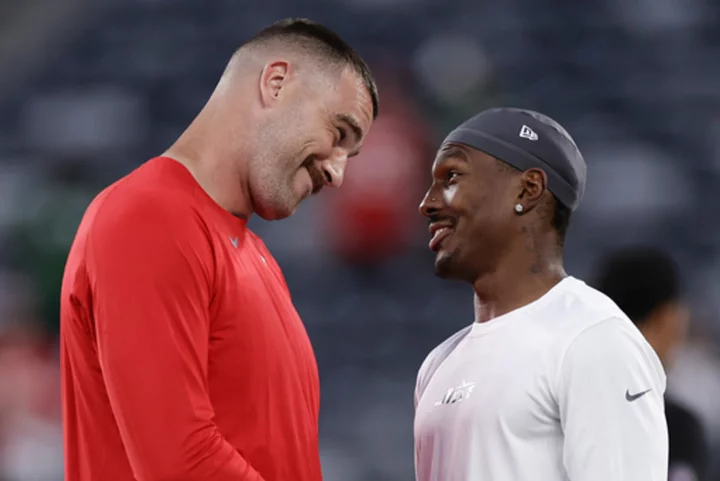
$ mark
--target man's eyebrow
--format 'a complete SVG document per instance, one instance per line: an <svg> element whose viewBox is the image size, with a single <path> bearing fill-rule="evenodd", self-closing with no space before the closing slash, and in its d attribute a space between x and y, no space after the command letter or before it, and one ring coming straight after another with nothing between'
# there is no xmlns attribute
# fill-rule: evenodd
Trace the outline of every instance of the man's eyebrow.
<svg viewBox="0 0 720 481"><path fill-rule="evenodd" d="M450 158L454 158L460 160L464 162L469 162L469 158L466 152L460 147L456 145L451 144L441 148L436 156L437 162L444 162Z"/></svg>

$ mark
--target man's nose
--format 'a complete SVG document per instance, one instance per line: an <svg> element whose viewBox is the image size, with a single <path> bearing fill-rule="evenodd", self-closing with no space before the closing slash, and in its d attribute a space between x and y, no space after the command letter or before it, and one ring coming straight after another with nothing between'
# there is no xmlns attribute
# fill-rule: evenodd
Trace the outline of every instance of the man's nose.
<svg viewBox="0 0 720 481"><path fill-rule="evenodd" d="M325 184L334 187L339 187L342 185L348 158L347 153L343 151L344 152L339 152L332 156L320 162L320 167L325 178Z"/></svg>
<svg viewBox="0 0 720 481"><path fill-rule="evenodd" d="M430 190L428 190L421 202L418 209L421 215L428 217L440 209L439 200L438 201L439 196L434 194L432 187Z"/></svg>

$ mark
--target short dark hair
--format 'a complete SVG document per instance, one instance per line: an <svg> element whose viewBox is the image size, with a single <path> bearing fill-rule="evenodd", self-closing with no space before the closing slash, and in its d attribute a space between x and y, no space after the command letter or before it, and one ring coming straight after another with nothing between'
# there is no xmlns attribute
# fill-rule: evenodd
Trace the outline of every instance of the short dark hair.
<svg viewBox="0 0 720 481"><path fill-rule="evenodd" d="M370 95L373 109L373 118L377 118L379 107L379 97L376 82L368 65L356 51L352 48L334 31L316 22L303 18L287 18L276 22L265 28L250 39L243 46L255 45L271 40L287 40L295 45L305 43L304 48L312 53L343 65L350 65L361 78Z"/></svg>
<svg viewBox="0 0 720 481"><path fill-rule="evenodd" d="M634 246L613 251L601 260L594 286L613 300L636 325L643 324L653 311L665 304L677 301L681 296L681 280L678 266L670 255L659 249L647 246Z"/></svg>

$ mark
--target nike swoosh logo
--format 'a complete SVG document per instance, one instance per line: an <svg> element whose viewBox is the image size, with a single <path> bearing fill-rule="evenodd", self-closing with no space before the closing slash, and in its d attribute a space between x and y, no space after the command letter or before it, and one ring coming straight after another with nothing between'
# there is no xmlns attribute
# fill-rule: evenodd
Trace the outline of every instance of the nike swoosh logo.
<svg viewBox="0 0 720 481"><path fill-rule="evenodd" d="M238 237L233 238L229 236L228 236L230 241L234 248L238 248Z"/></svg>
<svg viewBox="0 0 720 481"><path fill-rule="evenodd" d="M630 394L629 390L626 390L626 394L625 395L626 399L628 402L632 402L638 399L652 390L653 389L649 389L636 394Z"/></svg>

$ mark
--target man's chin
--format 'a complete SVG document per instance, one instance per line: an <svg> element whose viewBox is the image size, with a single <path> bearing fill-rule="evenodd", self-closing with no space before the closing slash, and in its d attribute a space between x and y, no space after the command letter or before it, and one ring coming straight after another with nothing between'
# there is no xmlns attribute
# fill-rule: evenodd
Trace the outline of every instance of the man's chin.
<svg viewBox="0 0 720 481"><path fill-rule="evenodd" d="M465 261L459 256L457 251L441 251L437 253L434 265L434 269L436 276L445 279L455 280L472 283L475 278L475 273Z"/></svg>
<svg viewBox="0 0 720 481"><path fill-rule="evenodd" d="M287 203L282 204L278 203L270 206L265 206L260 209L256 209L256 214L264 220L269 221L273 221L285 219L293 215L297 208L298 204L290 205Z"/></svg>
<svg viewBox="0 0 720 481"><path fill-rule="evenodd" d="M259 217L266 221L273 221L282 220L287 218L293 215L294 211L288 213L284 211L280 212L276 211L271 213L258 213Z"/></svg>
<svg viewBox="0 0 720 481"><path fill-rule="evenodd" d="M444 279L453 278L453 266L452 257L449 252L440 251L436 255L434 266L435 275Z"/></svg>

